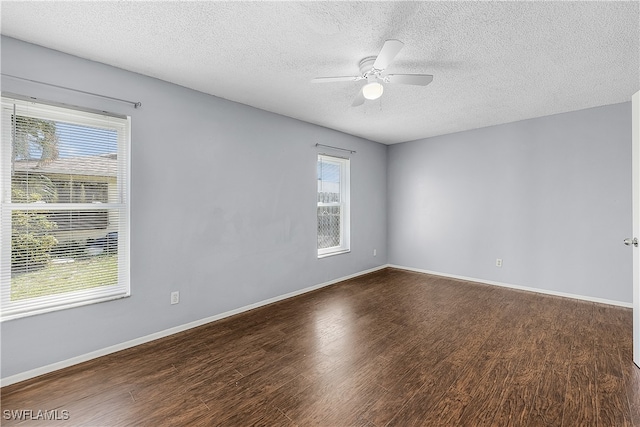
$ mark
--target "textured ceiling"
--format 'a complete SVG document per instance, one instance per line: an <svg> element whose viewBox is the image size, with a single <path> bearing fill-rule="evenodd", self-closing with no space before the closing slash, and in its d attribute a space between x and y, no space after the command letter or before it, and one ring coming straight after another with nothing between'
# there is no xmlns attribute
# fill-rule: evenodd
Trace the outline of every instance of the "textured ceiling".
<svg viewBox="0 0 640 427"><path fill-rule="evenodd" d="M189 2L32 2L1 2L1 32L5 35L154 77L234 101L388 144L580 109L629 101L632 94L640 89L639 62L640 2ZM382 98L359 107L350 106L363 82L311 84L312 77L357 75L360 59L377 54L386 39L399 39L406 44L387 72L434 74L434 80L428 87L387 85Z"/></svg>

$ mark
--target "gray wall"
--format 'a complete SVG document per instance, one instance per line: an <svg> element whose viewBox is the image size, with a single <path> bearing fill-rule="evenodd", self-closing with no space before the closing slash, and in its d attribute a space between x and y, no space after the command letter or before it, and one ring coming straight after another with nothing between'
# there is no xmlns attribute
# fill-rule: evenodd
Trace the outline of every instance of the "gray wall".
<svg viewBox="0 0 640 427"><path fill-rule="evenodd" d="M132 119L131 298L81 307L2 323L2 378L83 354L385 264L386 257L386 146L193 91L179 86L3 37L1 72L144 103L141 109L63 90L3 78L1 90L131 115ZM316 142L357 150L351 165L351 190L352 210L351 253L320 259L316 255ZM169 300L171 290L180 290L181 303L171 307Z"/></svg>
<svg viewBox="0 0 640 427"><path fill-rule="evenodd" d="M631 102L512 123L390 146L388 156L388 221L389 263L448 274L628 303L632 301L632 251L621 243L631 235ZM503 268L495 267L496 258L503 258Z"/></svg>

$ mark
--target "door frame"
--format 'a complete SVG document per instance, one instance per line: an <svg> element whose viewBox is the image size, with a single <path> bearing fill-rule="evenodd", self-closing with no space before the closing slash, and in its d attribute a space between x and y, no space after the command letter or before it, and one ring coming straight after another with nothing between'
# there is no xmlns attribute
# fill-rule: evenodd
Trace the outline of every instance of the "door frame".
<svg viewBox="0 0 640 427"><path fill-rule="evenodd" d="M632 198L633 206L633 237L640 238L640 90L632 96L632 190L633 194ZM633 339L633 362L640 368L640 247L633 247Z"/></svg>

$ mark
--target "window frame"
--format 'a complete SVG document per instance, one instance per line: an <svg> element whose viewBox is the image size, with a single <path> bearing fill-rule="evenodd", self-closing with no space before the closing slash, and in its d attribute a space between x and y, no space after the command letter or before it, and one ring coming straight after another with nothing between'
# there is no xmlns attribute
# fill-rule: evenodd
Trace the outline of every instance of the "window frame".
<svg viewBox="0 0 640 427"><path fill-rule="evenodd" d="M328 203L317 202L316 215L316 229L318 225L319 217L317 213L317 208L326 207L340 207L340 245L324 248L319 248L317 244L317 257L321 258L350 252L350 160L349 158L321 153L317 155L316 170L319 162L323 160L330 162L340 164L340 201ZM318 191L316 187L316 201ZM316 180L320 181L319 176Z"/></svg>
<svg viewBox="0 0 640 427"><path fill-rule="evenodd" d="M12 154L11 126L4 126L0 141L0 322L55 311L122 298L130 296L130 179L131 117L51 102L24 98L10 94L1 97L2 120L4 124L6 113L86 126L94 126L115 130L117 134L117 150L116 197L113 203L53 203L35 207L33 203L12 203L11 198L12 178L11 174ZM28 298L11 302L11 259L12 211L44 210L54 212L74 212L79 210L101 212L117 212L118 216L117 230L118 234L117 284ZM13 112L5 111L13 108Z"/></svg>

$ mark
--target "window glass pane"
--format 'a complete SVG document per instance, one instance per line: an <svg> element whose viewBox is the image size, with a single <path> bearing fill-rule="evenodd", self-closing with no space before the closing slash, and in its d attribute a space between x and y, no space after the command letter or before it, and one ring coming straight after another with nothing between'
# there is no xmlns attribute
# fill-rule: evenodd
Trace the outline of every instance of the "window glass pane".
<svg viewBox="0 0 640 427"><path fill-rule="evenodd" d="M35 202L54 203L117 203L117 131L113 129L106 129L15 115L12 145L14 156L12 160L12 203L31 203Z"/></svg>
<svg viewBox="0 0 640 427"><path fill-rule="evenodd" d="M318 160L318 203L333 203L340 202L340 164L324 160Z"/></svg>
<svg viewBox="0 0 640 427"><path fill-rule="evenodd" d="M318 226L317 234L318 236L318 249L322 249L339 246L341 242L340 239L341 230L340 217L340 206L320 206L317 208Z"/></svg>
<svg viewBox="0 0 640 427"><path fill-rule="evenodd" d="M118 280L118 231L118 210L108 211L103 210L75 211L17 210L12 212L11 237L11 301L117 284ZM81 223L82 227L74 226L73 223Z"/></svg>

